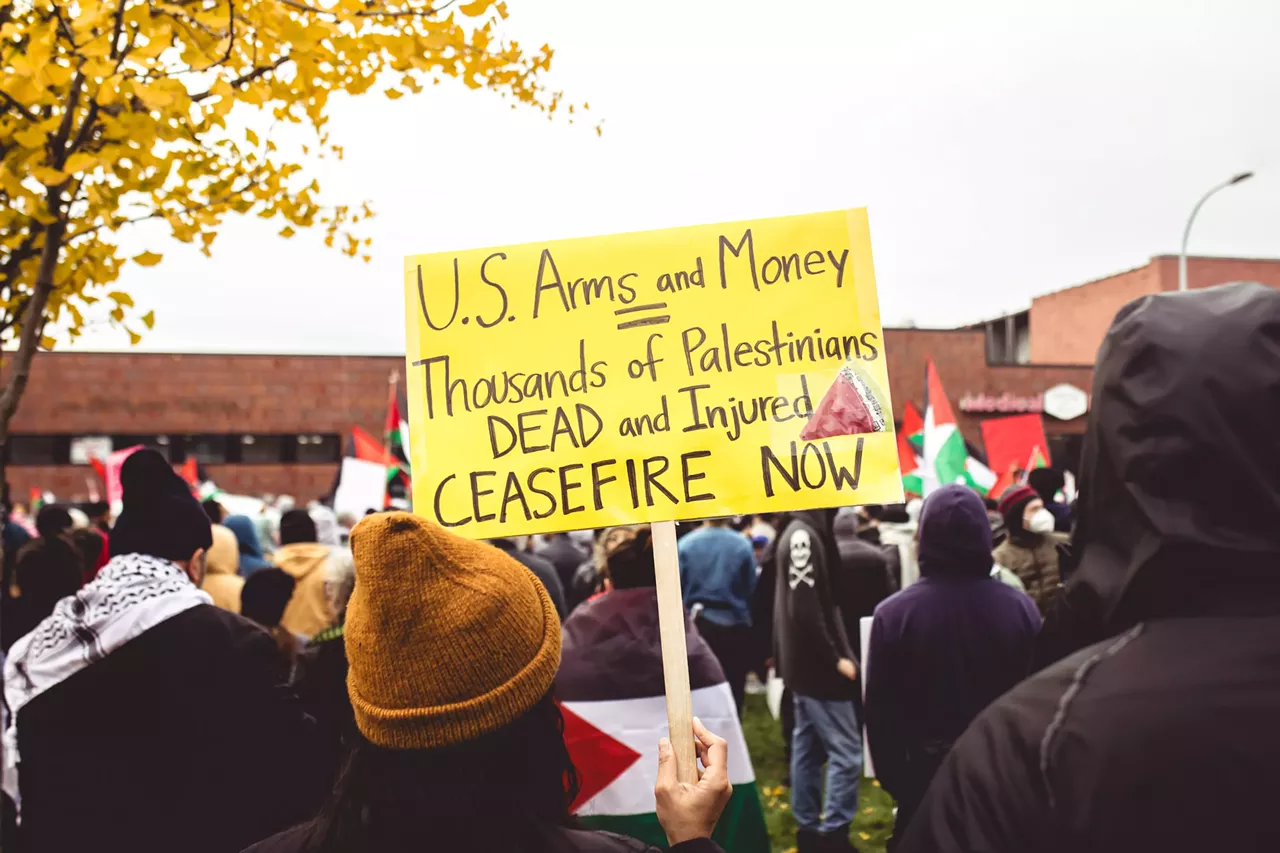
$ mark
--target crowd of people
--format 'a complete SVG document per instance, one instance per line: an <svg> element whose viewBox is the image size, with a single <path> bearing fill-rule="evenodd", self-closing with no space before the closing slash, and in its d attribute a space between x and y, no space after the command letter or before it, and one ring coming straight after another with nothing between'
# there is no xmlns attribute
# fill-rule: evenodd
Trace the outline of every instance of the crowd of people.
<svg viewBox="0 0 1280 853"><path fill-rule="evenodd" d="M867 746L879 781L898 804L891 848L902 851L1280 850L1280 833L1264 809L1280 747L1273 723L1280 696L1280 291L1234 284L1193 293L1146 296L1119 312L1099 353L1078 501L1068 502L1061 473L1045 467L987 501L965 485L941 485L911 503L726 518L680 525L679 558L694 686L726 682L740 714L751 675L787 685L780 710L799 853L848 850ZM651 543L647 526L470 542L408 513L377 512L353 524L320 504L285 510L277 520L228 514L215 500L200 504L159 453L138 450L122 468L123 508L111 524L105 507L44 507L31 530L6 524L0 640L4 650L5 851L121 850L156 851L645 850L645 843L582 828L569 811L580 787L556 698L624 671L640 695L658 695L662 683ZM711 837L730 794L726 741L695 722L701 779L677 783L670 744L659 746L655 807L669 844L685 853L719 849ZM871 617L870 644L862 648L860 620Z"/></svg>

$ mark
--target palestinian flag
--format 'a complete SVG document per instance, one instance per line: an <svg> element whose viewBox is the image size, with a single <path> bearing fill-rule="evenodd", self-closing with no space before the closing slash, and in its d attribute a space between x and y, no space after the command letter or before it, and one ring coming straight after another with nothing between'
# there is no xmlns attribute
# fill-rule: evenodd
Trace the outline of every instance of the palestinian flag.
<svg viewBox="0 0 1280 853"><path fill-rule="evenodd" d="M923 489L919 453L923 429L923 421L919 412L909 400L905 403L902 424L897 433L897 443L900 469L902 476L904 492L918 496L923 494Z"/></svg>
<svg viewBox="0 0 1280 853"><path fill-rule="evenodd" d="M997 475L986 466L972 456L968 456L965 462L964 483L984 496L990 494L998 479Z"/></svg>
<svg viewBox="0 0 1280 853"><path fill-rule="evenodd" d="M393 460L388 475L389 486L392 482L401 481L408 488L410 480L410 465L408 459L408 424L401 414L398 391L398 373L393 372L390 377L388 408L384 431L384 445Z"/></svg>
<svg viewBox="0 0 1280 853"><path fill-rule="evenodd" d="M655 813L654 785L656 781L658 740L668 734L656 596L654 588L615 590L580 606L564 621L561 665L554 685L565 719L565 741L578 772L582 789L570 808L585 827L624 834L665 850L666 838ZM693 713L712 731L727 740L729 749L728 771L734 791L712 837L730 853L768 853L770 846L750 759L732 695L716 658L689 621L686 630Z"/></svg>
<svg viewBox="0 0 1280 853"><path fill-rule="evenodd" d="M926 496L943 484L966 483L965 471L969 456L962 435L959 431L948 399L932 359L927 362L923 444L922 487Z"/></svg>
<svg viewBox="0 0 1280 853"><path fill-rule="evenodd" d="M1023 472L1021 480L1022 484L1026 484L1029 479L1029 475L1031 471L1037 468L1048 467L1049 463L1039 445L1034 445Z"/></svg>

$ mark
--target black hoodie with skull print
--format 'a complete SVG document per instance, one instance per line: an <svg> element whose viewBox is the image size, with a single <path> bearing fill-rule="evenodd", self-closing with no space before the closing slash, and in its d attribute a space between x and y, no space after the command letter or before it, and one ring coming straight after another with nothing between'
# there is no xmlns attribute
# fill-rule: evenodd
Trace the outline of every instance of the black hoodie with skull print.
<svg viewBox="0 0 1280 853"><path fill-rule="evenodd" d="M832 530L835 510L814 510L794 513L780 520L775 552L777 577L774 607L774 637L775 659L781 676L794 693L821 700L846 700L855 697L855 682L840 674L836 663L842 658L855 659L830 587L832 566L839 563L839 555Z"/></svg>

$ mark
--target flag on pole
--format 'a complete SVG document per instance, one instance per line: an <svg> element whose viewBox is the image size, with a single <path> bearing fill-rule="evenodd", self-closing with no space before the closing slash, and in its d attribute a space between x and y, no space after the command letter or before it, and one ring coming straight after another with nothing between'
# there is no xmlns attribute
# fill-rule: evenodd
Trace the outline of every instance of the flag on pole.
<svg viewBox="0 0 1280 853"><path fill-rule="evenodd" d="M364 461L373 462L390 467L397 463L394 458L381 443L374 436L354 425L351 429L354 447L354 457Z"/></svg>
<svg viewBox="0 0 1280 853"><path fill-rule="evenodd" d="M897 445L900 468L902 475L904 492L918 496L923 494L918 445L912 443L912 437L921 435L923 427L923 421L919 412L909 400L905 403L901 428L897 431Z"/></svg>
<svg viewBox="0 0 1280 853"><path fill-rule="evenodd" d="M997 475L974 457L968 456L965 462L964 483L985 497L990 494L998 479Z"/></svg>
<svg viewBox="0 0 1280 853"><path fill-rule="evenodd" d="M408 425L400 411L398 395L398 372L392 371L389 382L389 400L384 432L384 446L394 461L390 466L389 481L398 477L409 487L411 473L407 450L407 437Z"/></svg>
<svg viewBox="0 0 1280 853"><path fill-rule="evenodd" d="M181 477L189 486L194 493L199 489L200 485L198 462L195 456L188 456L182 466L181 471Z"/></svg>
<svg viewBox="0 0 1280 853"><path fill-rule="evenodd" d="M928 359L926 368L925 409L923 421L923 443L922 490L925 497L942 485L966 481L965 474L968 453L962 436L958 429L950 404L932 359Z"/></svg>
<svg viewBox="0 0 1280 853"><path fill-rule="evenodd" d="M921 455L923 451L923 430L924 426L922 415L912 402L907 401L904 406L904 410L902 426L902 431L906 436L909 444L917 456Z"/></svg>
<svg viewBox="0 0 1280 853"><path fill-rule="evenodd" d="M1039 444L1033 447L1022 475L1021 481L1024 485L1028 482L1030 472L1036 468L1048 467L1049 463Z"/></svg>

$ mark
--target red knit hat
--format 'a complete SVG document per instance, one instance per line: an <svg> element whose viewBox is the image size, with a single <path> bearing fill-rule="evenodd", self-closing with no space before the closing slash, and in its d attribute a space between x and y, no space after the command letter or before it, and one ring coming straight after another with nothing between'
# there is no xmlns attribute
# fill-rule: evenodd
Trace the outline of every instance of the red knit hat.
<svg viewBox="0 0 1280 853"><path fill-rule="evenodd" d="M1010 488L1000 499L997 510L1002 515L1008 515L1017 505L1027 503L1034 499L1038 499L1039 495L1028 485L1019 485Z"/></svg>

